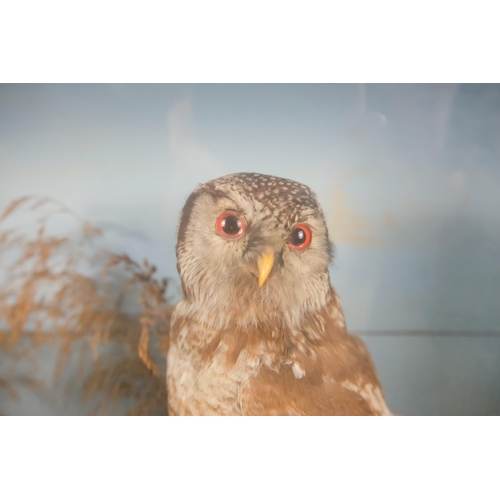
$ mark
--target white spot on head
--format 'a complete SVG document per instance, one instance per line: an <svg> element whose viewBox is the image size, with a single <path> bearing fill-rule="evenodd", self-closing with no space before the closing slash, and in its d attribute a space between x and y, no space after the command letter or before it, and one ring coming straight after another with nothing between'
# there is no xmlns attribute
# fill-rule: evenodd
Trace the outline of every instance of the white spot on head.
<svg viewBox="0 0 500 500"><path fill-rule="evenodd" d="M303 378L306 374L305 370L296 362L294 362L292 366L292 368L294 375L297 379Z"/></svg>

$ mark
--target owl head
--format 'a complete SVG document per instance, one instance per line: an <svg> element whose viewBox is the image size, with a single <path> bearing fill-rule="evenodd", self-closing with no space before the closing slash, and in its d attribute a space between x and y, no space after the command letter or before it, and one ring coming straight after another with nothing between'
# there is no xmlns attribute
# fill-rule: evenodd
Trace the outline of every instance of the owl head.
<svg viewBox="0 0 500 500"><path fill-rule="evenodd" d="M214 328L247 328L265 323L281 327L297 328L306 314L313 313L323 307L328 299L330 291L328 268L331 259L332 249L323 213L314 193L305 185L286 179L254 173L240 173L222 177L200 185L189 197L183 209L178 230L177 265L185 297L185 313Z"/></svg>

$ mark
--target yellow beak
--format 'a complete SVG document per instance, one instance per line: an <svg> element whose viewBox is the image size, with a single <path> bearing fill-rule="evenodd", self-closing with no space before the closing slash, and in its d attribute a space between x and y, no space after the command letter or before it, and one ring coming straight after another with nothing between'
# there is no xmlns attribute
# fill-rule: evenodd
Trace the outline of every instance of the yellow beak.
<svg viewBox="0 0 500 500"><path fill-rule="evenodd" d="M268 277L273 267L274 261L274 250L268 249L258 260L258 269L259 275L258 282L260 288L264 283Z"/></svg>

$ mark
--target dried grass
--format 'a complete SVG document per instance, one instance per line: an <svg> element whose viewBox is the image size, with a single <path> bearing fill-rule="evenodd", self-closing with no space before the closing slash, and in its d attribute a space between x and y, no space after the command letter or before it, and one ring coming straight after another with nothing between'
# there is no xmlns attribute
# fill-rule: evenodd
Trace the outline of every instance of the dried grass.
<svg viewBox="0 0 500 500"><path fill-rule="evenodd" d="M101 232L68 208L50 198L24 197L12 202L0 216L0 264L2 288L0 292L0 356L5 360L0 367L0 402L4 397L18 399L20 386L41 392L47 391L37 369L40 350L47 344L59 350L53 372L54 384L65 384L67 393L77 391L83 402L91 405L91 413L154 415L167 413L165 377L165 360L168 343L169 321L172 309L166 299L167 281L155 278L156 268L145 261L140 265L125 254L120 255L102 250L99 245L103 238ZM67 217L77 229L74 235L58 235L50 230L50 224L56 217ZM14 219L24 216L29 222L21 224ZM24 364L29 375L20 373ZM130 313L130 304L135 305L136 312Z"/></svg>

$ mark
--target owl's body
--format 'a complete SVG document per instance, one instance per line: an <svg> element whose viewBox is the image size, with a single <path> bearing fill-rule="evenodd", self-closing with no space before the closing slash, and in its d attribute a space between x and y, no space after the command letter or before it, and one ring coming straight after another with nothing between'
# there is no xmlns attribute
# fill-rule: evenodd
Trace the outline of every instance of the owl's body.
<svg viewBox="0 0 500 500"><path fill-rule="evenodd" d="M305 186L289 180L257 174L233 174L199 186L187 200L180 220L177 249L178 268L185 298L177 305L172 319L167 368L167 384L169 396L169 413L174 415L389 415L371 357L361 340L347 333L339 299L329 281L328 267L331 257L331 247L323 214L314 194Z"/></svg>

